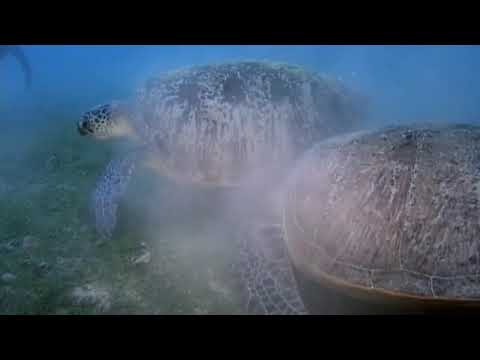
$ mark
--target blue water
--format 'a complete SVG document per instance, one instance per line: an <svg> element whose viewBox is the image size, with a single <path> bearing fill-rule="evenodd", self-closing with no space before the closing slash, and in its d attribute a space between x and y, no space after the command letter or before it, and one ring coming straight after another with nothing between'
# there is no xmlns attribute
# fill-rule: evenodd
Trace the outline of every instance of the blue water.
<svg viewBox="0 0 480 360"><path fill-rule="evenodd" d="M13 57L4 58L0 63L0 112L10 112L9 120L16 115L24 114L19 121L37 121L35 114L56 109L74 114L98 103L127 96L145 79L152 74L192 65L243 59L263 59L287 62L304 66L309 69L331 74L370 95L372 103L372 117L379 123L391 123L399 121L442 120L473 122L480 120L480 46L240 46L36 46L22 46L32 64L33 74L33 88L28 92L24 90L23 73Z"/></svg>
<svg viewBox="0 0 480 360"><path fill-rule="evenodd" d="M226 313L238 311L233 283L227 276L227 269L237 258L237 252L230 247L234 231L220 222L222 208L202 191L194 193L167 181L148 178L137 187L121 218L126 224L115 240L102 247L97 247L92 217L87 207L94 183L111 158L103 144L79 137L75 125L83 112L98 104L127 97L151 75L187 66L236 60L270 60L300 65L310 70L329 74L368 95L372 104L371 122L378 125L420 121L480 122L480 46L40 46L21 46L32 66L32 88L25 90L24 76L18 62L11 56L0 59L0 156L0 313L46 313L50 314L111 312L116 313ZM70 131L50 132L49 122L66 122ZM143 266L132 265L132 259L141 259L143 246L152 258ZM89 294L90 284L97 292L96 299L80 299ZM110 304L107 310L98 310L98 302ZM148 179L158 186L158 195L149 186ZM10 126L21 132L6 131Z"/></svg>

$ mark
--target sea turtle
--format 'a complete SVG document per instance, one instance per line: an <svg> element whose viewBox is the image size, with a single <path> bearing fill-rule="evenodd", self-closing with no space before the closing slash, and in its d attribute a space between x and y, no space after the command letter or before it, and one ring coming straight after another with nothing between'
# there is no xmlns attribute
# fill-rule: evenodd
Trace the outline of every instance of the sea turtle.
<svg viewBox="0 0 480 360"><path fill-rule="evenodd" d="M100 138L134 134L141 143L138 149L111 161L98 183L94 193L93 200L97 230L104 239L110 238L115 227L117 206L137 163L145 161L159 169L162 175L168 176L179 182L228 187L237 187L247 183L254 173L273 174L276 170L286 169L295 158L317 140L352 129L365 115L364 98L333 79L291 65L254 61L235 62L195 66L151 78L140 88L132 99L100 105L84 113L77 125L80 134Z"/></svg>
<svg viewBox="0 0 480 360"><path fill-rule="evenodd" d="M298 160L286 183L282 225L278 234L263 237L266 251L260 252L258 242L246 242L248 252L257 252L258 256L244 256L251 299L256 302L260 313L305 313L309 302L305 296L301 296L296 277L288 275L282 283L274 272L288 273L287 267L292 264L297 274L325 288L332 288L353 298L394 305L391 309L428 311L432 309L452 309L461 305L480 306L480 126L457 124L417 124L361 131L334 137L317 143ZM292 303L289 299L304 299L304 303ZM310 298L319 297L322 293L310 294Z"/></svg>
<svg viewBox="0 0 480 360"><path fill-rule="evenodd" d="M9 55L14 56L20 64L25 77L25 84L27 88L31 88L32 74L30 63L25 53L21 47L13 45L0 45L0 60L5 57Z"/></svg>
<svg viewBox="0 0 480 360"><path fill-rule="evenodd" d="M96 227L102 239L111 238L115 227L117 207L138 162L147 162L177 182L235 188L250 185L252 180L261 178L273 183L280 180L276 176L288 170L297 157L319 140L354 129L366 116L365 98L331 78L292 65L255 61L236 62L195 66L149 79L131 100L100 105L85 113L77 124L79 133L101 139L124 135L134 135L142 142L138 149L111 161L97 184L93 197ZM272 267L279 270L271 275L288 291L282 293L295 308L287 311L294 313L302 312L303 304L297 293L289 290L293 281L290 267L284 264L285 257L280 257L279 262L273 261ZM259 254L241 242L238 270L250 294L250 272L241 265L264 259L269 263L275 253ZM269 226L254 234L269 234L260 238L270 242ZM252 201L250 211L263 204L261 200ZM258 217L250 212L249 219Z"/></svg>

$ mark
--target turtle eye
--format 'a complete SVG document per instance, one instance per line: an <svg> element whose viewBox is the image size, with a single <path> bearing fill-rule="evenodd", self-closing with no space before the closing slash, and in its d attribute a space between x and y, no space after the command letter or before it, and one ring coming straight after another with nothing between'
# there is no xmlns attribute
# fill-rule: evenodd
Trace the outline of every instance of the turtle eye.
<svg viewBox="0 0 480 360"><path fill-rule="evenodd" d="M79 122L77 126L79 132L83 137L83 135L87 135L89 131L86 121L83 120Z"/></svg>

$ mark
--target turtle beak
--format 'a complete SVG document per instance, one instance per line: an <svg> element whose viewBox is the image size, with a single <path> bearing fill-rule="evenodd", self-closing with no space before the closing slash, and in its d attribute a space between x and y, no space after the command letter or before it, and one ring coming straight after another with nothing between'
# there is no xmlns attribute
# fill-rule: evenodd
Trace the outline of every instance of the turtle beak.
<svg viewBox="0 0 480 360"><path fill-rule="evenodd" d="M88 132L86 124L84 121L81 121L77 123L77 128L79 133L83 136L88 134Z"/></svg>

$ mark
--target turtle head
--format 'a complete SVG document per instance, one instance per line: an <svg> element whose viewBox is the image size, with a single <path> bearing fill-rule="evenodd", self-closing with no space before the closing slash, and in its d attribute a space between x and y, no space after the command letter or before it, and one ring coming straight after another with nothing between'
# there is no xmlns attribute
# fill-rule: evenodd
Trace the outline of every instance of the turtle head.
<svg viewBox="0 0 480 360"><path fill-rule="evenodd" d="M111 103L99 105L85 112L77 124L78 131L82 135L89 135L99 139L103 139L127 135L131 133L132 129L129 124L129 117L124 105L118 102L113 102Z"/></svg>

